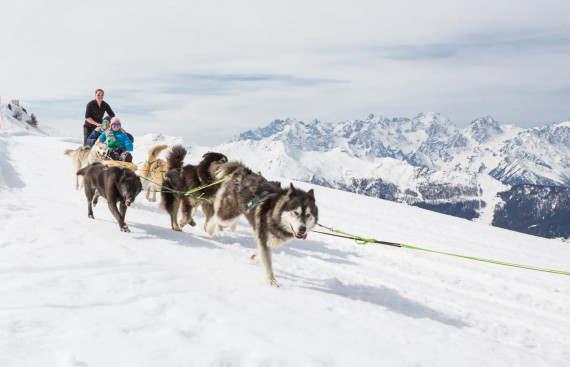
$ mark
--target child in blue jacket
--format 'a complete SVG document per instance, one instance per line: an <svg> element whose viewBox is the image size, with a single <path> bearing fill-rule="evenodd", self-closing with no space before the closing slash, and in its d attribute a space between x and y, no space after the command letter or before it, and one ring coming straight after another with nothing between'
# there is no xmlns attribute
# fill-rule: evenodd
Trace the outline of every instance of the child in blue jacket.
<svg viewBox="0 0 570 367"><path fill-rule="evenodd" d="M96 128L89 136L87 139L87 146L91 148L100 137L100 135L108 129L110 128L110 123L111 117L106 115L103 119L102 124L101 126ZM121 129L121 131L125 132L131 141L131 143L134 143L134 137L129 133Z"/></svg>
<svg viewBox="0 0 570 367"><path fill-rule="evenodd" d="M131 141L125 132L121 131L121 121L116 117L111 118L111 128L106 130L100 135L99 140L102 142L106 142L108 147L110 148L108 155L112 160L120 160L128 162L132 162L132 156L130 152L134 149Z"/></svg>

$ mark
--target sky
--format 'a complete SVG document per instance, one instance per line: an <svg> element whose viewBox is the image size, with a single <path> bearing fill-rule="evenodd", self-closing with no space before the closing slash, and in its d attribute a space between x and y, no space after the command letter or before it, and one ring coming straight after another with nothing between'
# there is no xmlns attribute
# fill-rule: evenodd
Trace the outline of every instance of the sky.
<svg viewBox="0 0 570 367"><path fill-rule="evenodd" d="M185 226L181 232L172 231L167 213L155 202L148 202L141 192L124 216L131 233L121 232L103 197L93 209L94 219L88 218L85 191L76 189L72 161L62 151L77 148L81 137L50 135L24 129L25 123L15 121L0 133L0 286L0 367L83 367L106 366L138 367L223 366L343 366L536 367L567 367L570 363L570 283L567 275L499 265L424 251L373 244L359 245L348 239L310 232L306 240L291 240L272 255L274 273L282 288L266 286L262 269L248 260L256 250L255 237L247 221L241 218L235 232L226 231L210 238L202 229L205 219L201 210L195 215L196 227ZM436 251L570 272L570 247L567 242L530 236L405 205L295 181L295 186L305 190L314 189L321 224L349 233ZM135 137L134 163L144 161L155 142L150 134ZM247 159L246 165L256 165L255 159ZM278 178L285 187L291 180Z"/></svg>
<svg viewBox="0 0 570 367"><path fill-rule="evenodd" d="M439 112L460 127L489 114L502 123L528 127L569 120L570 88L570 2L564 0L446 1L407 0L391 2L373 0L285 1L108 1L82 2L67 0L48 2L37 0L1 1L0 30L2 53L0 60L0 95L4 100L17 99L45 123L66 132L81 135L86 103L93 99L95 88L105 89L105 99L128 128L136 134L155 131L182 136L200 145L215 146L244 131L264 126L275 119L296 118L302 121L317 119L331 122L366 118L371 113L388 117L413 117L422 112Z"/></svg>

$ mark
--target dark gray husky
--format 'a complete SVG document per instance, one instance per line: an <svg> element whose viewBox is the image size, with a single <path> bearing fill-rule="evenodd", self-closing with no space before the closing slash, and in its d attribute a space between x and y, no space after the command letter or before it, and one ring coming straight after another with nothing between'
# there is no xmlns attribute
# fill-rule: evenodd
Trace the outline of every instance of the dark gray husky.
<svg viewBox="0 0 570 367"><path fill-rule="evenodd" d="M209 186L190 195L184 195L190 190L209 185L213 183L213 173L219 164L227 163L227 157L221 153L209 152L203 155L202 160L198 165L184 164L184 160L187 153L186 149L180 145L176 145L170 150L167 156L167 172L164 180L162 184L163 188L161 195L161 206L169 213L171 221L171 228L176 231L181 231L183 226L189 223L192 227L196 225L193 216L200 205L204 212L208 221L212 214L212 205L208 203L218 189L218 185ZM180 208L182 212L182 218L178 224L178 212Z"/></svg>
<svg viewBox="0 0 570 367"><path fill-rule="evenodd" d="M131 232L125 222L125 218L127 207L134 202L136 197L142 190L142 185L138 176L130 169L116 166L108 167L98 162L96 162L77 171L77 175L83 175L85 192L88 203L88 217L94 219L92 207L96 205L100 196L107 200L109 209L116 219L121 230L125 232ZM117 209L117 203L120 203L120 210Z"/></svg>
<svg viewBox="0 0 570 367"><path fill-rule="evenodd" d="M280 286L273 274L271 257L274 250L285 243L294 238L305 239L318 220L318 213L313 190L307 192L296 188L291 184L289 188L283 189L279 182L269 181L239 163L229 162L217 170L216 177L221 178L233 172L231 179L222 183L215 195L214 206L214 214L207 224L207 231L211 236L226 227L234 227L241 214L245 215L253 229L258 245L258 254L252 255L251 260L255 263L261 262L265 272L266 281L273 286ZM242 166L236 170L236 165Z"/></svg>

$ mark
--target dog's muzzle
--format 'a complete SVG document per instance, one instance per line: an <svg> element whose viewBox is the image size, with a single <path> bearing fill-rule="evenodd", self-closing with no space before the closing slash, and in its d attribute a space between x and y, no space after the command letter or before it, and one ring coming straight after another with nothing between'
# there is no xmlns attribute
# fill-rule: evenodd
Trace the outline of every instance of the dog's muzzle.
<svg viewBox="0 0 570 367"><path fill-rule="evenodd" d="M290 226L294 235L296 238L305 240L307 238L306 227L300 227L298 232L297 232L294 230L292 225L290 223Z"/></svg>

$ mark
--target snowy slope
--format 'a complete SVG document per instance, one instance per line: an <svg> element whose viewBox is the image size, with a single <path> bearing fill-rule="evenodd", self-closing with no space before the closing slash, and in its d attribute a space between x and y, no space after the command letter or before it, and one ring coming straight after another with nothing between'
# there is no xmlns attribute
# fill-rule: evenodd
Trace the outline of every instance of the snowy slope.
<svg viewBox="0 0 570 367"><path fill-rule="evenodd" d="M359 246L349 240L311 233L306 241L295 240L282 247L274 256L275 274L284 285L280 290L264 285L261 268L248 262L256 246L250 229L243 219L236 230L211 239L200 229L204 219L200 212L196 228L185 227L183 234L170 230L168 214L140 195L125 217L133 233L122 233L103 200L95 209L95 220L89 219L83 192L74 190L74 177L70 160L62 150L79 146L80 137L44 136L16 130L0 133L0 315L0 366L335 366L567 366L570 362L570 277L508 267L413 250L375 245ZM548 268L570 271L570 248L567 243L520 234L387 201L296 182L301 187L315 189L322 224L364 236L432 249ZM181 142L176 138L147 135L135 138L134 162L144 162L147 150L158 141ZM207 148L191 147L187 162L196 163Z"/></svg>
<svg viewBox="0 0 570 367"><path fill-rule="evenodd" d="M54 130L46 126L39 126L33 127L27 122L31 120L31 115L28 115L27 110L17 105L0 104L0 132L14 133L19 132L27 132L33 134L45 135L47 133L54 132ZM14 115L19 115L19 118L14 117Z"/></svg>

